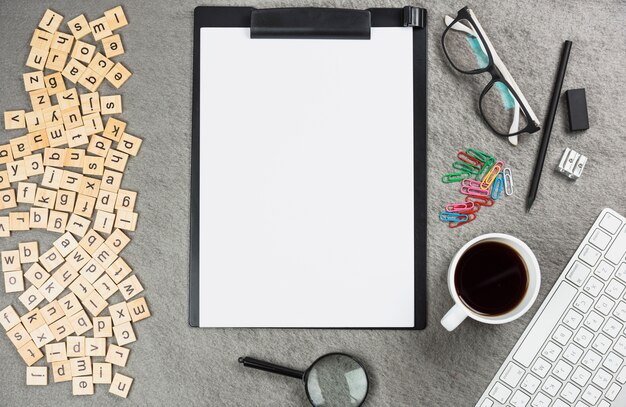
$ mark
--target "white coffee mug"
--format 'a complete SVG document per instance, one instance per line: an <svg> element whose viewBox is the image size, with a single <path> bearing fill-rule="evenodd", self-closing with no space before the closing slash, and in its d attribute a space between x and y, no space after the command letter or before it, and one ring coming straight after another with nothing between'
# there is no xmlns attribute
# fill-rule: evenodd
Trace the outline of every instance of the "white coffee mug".
<svg viewBox="0 0 626 407"><path fill-rule="evenodd" d="M469 317L481 322L489 324L501 324L513 321L521 316L528 311L536 299L539 291L541 278L539 265L535 256L529 247L522 241L512 236L498 233L492 233L479 236L466 243L455 255L450 264L448 272L448 285L450 293L456 303L446 314L442 319L441 323L448 331L452 331L464 320ZM458 262L465 252L471 247L479 243L488 242L486 241L498 242L506 245L513 249L519 254L525 265L528 275L528 287L523 298L517 306L508 312L503 314L494 316L481 314L468 307L459 297L455 285L455 275Z"/></svg>

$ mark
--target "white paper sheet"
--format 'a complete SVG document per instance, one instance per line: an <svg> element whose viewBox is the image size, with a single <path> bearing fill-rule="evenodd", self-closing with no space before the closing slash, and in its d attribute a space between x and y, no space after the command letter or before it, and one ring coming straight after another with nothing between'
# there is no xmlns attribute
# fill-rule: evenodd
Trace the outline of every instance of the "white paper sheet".
<svg viewBox="0 0 626 407"><path fill-rule="evenodd" d="M200 131L200 327L413 327L414 319L413 125L412 28L373 28L371 41L341 40L249 39L249 28L201 28Z"/></svg>

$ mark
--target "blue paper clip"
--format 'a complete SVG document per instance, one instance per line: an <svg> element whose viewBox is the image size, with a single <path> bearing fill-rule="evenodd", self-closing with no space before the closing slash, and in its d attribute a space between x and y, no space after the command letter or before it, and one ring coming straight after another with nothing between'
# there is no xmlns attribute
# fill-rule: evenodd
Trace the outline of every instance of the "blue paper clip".
<svg viewBox="0 0 626 407"><path fill-rule="evenodd" d="M504 177L502 173L499 173L496 178L492 187L491 195L492 199L497 200L498 200L502 193L504 186Z"/></svg>
<svg viewBox="0 0 626 407"><path fill-rule="evenodd" d="M450 212L445 212L445 211L440 213L440 220L446 222L464 222L468 220L469 218L467 214L454 213Z"/></svg>

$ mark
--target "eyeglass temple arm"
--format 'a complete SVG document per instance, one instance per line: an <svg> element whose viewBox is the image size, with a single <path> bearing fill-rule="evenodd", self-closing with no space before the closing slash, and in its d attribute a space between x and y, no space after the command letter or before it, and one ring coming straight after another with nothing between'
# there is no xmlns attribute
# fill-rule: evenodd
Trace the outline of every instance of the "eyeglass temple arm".
<svg viewBox="0 0 626 407"><path fill-rule="evenodd" d="M281 366L268 362L259 360L254 358L246 357L240 357L237 361L245 367L248 367L268 372L299 379L303 380L305 372Z"/></svg>

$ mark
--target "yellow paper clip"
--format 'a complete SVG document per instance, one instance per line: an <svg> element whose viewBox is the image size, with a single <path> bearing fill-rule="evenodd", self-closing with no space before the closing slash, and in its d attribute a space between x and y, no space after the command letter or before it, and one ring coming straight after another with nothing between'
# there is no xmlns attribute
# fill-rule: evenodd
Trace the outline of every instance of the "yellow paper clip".
<svg viewBox="0 0 626 407"><path fill-rule="evenodd" d="M488 190L502 169L505 164L501 161L497 161L484 177L481 183L480 188L484 190Z"/></svg>

